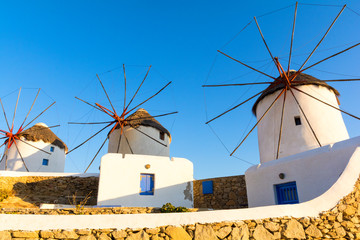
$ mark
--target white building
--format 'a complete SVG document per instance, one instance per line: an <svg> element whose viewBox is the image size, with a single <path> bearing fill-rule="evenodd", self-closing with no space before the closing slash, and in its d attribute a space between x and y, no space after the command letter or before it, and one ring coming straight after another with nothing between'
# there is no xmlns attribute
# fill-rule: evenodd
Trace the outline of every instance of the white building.
<svg viewBox="0 0 360 240"><path fill-rule="evenodd" d="M12 144L6 153L7 145L6 143L4 153L0 165L0 170L5 170L5 164L7 160L7 170L12 171L26 171L26 169L21 158L21 155L27 167L30 172L64 172L65 160L66 153L68 150L66 144L60 139L43 123L39 123L20 133L19 136L21 140L15 140L19 150L19 152L14 144Z"/></svg>
<svg viewBox="0 0 360 240"><path fill-rule="evenodd" d="M121 142L119 142L120 134L120 129L118 128L113 131L109 136L108 153L137 154L151 155L162 156L169 156L169 152L171 140L171 136L168 130L165 128L144 109L140 108L134 113L125 119L126 121L121 138Z"/></svg>
<svg viewBox="0 0 360 240"><path fill-rule="evenodd" d="M193 207L193 165L191 161L181 158L172 158L161 156L144 155L126 154L123 158L122 154L116 154L110 153L103 156L101 160L98 200L97 204L105 206L148 207L159 207L168 202L176 206Z"/></svg>
<svg viewBox="0 0 360 240"><path fill-rule="evenodd" d="M166 129L144 109L139 109L133 114L129 116L119 143L120 129L117 129L109 135L108 154L104 155L101 160L100 175L98 197L98 205L107 206L146 207L160 207L169 202L176 206L193 207L193 165L191 161L181 158L170 158L169 155L171 136L168 130Z"/></svg>
<svg viewBox="0 0 360 240"><path fill-rule="evenodd" d="M349 136L340 111L330 107L309 96L296 90L292 89L295 96L306 116L306 120L292 94L287 90L284 112L281 141L278 158L277 154L284 95L281 96L258 125L258 137L260 156L260 164L249 168L245 174L248 200L250 207L278 204L290 204L308 201L319 196L332 186L341 174L350 158L345 154L352 153L360 144L360 140L356 138L347 140ZM335 107L339 108L337 96L339 95L338 91L324 82L306 74L301 73L291 84L297 88ZM279 77L264 91L253 106L253 111L259 119L286 86ZM311 124L311 129L307 121Z"/></svg>

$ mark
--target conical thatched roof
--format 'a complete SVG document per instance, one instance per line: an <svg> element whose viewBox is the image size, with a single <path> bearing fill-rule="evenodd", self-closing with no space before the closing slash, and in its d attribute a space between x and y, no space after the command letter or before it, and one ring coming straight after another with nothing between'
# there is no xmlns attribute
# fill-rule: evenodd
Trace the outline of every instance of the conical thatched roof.
<svg viewBox="0 0 360 240"><path fill-rule="evenodd" d="M338 91L336 89L329 85L325 82L307 74L301 73L294 79L294 81L290 84L294 86L307 85L314 85L321 86L325 87L334 92L335 95L338 96L340 95ZM253 106L252 111L256 116L256 110L257 106L261 100L263 100L266 96L270 95L275 92L284 88L285 88L285 83L284 85L283 81L280 76L279 77L275 79L273 83L271 83L268 87L260 96L256 101L254 105ZM291 69L290 73L290 77L297 72Z"/></svg>
<svg viewBox="0 0 360 240"><path fill-rule="evenodd" d="M36 142L41 140L44 142L57 146L62 149L65 149L65 152L69 151L65 143L60 139L50 130L46 124L42 123L38 123L34 125L21 133L17 136L25 138L26 140Z"/></svg>
<svg viewBox="0 0 360 240"><path fill-rule="evenodd" d="M126 126L137 127L141 125L143 126L147 126L155 128L165 133L171 138L170 132L164 127L153 117L144 109L142 107L135 112L126 118L125 120L128 121L125 125Z"/></svg>

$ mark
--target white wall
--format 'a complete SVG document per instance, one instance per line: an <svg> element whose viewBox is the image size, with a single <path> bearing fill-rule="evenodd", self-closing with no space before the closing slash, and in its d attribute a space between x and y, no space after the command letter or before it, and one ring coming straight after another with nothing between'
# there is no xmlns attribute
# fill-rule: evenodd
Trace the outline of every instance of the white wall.
<svg viewBox="0 0 360 240"><path fill-rule="evenodd" d="M246 171L245 175L247 192L249 207L265 206L276 204L275 185L295 181L297 186L299 202L306 202L319 196L329 189L337 180L347 165L350 158L354 151L360 144L360 137L358 137L308 151L276 160L257 165L250 168ZM279 173L284 173L286 178L282 179L279 178Z"/></svg>
<svg viewBox="0 0 360 240"><path fill-rule="evenodd" d="M192 183L193 179L193 165L189 160L181 158L172 158L159 156L141 155L136 155L128 154L123 157L122 154L107 154L102 157L101 161L98 200L98 205L119 205L129 207L160 207L164 204L169 202L176 206L193 207ZM150 173L155 175L155 187L154 195L139 195L140 185L140 173ZM150 164L150 168L146 170L145 165Z"/></svg>
<svg viewBox="0 0 360 240"><path fill-rule="evenodd" d="M65 150L58 147L49 143L46 143L40 140L36 142L21 139L32 145L51 154L48 154L43 152L18 140L16 142L20 152L24 160L26 165L30 172L64 172L65 160ZM26 171L25 167L17 150L15 144L13 144L8 151L7 156L7 170L12 171ZM3 155L3 158L0 164L0 170L5 170L5 155ZM42 165L43 159L48 159L49 161L48 166ZM52 145L54 148L54 152L50 152L50 148ZM4 154L5 153L7 146L5 146Z"/></svg>
<svg viewBox="0 0 360 240"><path fill-rule="evenodd" d="M108 153L114 153L133 154L139 154L150 155L165 156L169 156L170 145L170 141L169 137L165 132L165 137L162 141L159 136L160 132L158 129L152 127L144 126L139 126L137 129L141 131L155 139L160 142L167 146L162 145L146 136L138 131L128 126L124 128L119 150L118 152L118 148L120 133L120 129L117 129L109 136ZM126 140L127 137L128 143ZM130 149L131 146L132 152Z"/></svg>
<svg viewBox="0 0 360 240"><path fill-rule="evenodd" d="M168 213L160 214L156 213L150 214L126 214L92 215L34 215L12 214L0 214L0 230L33 230L66 229L105 229L112 228L116 229L137 228L151 228L170 225L176 226L200 223L211 223L229 221L236 221L254 219L260 219L282 217L284 216L297 218L308 217L318 217L321 212L327 211L336 206L339 201L353 190L360 173L360 148L348 149L347 155L351 155L346 168L333 186L326 192L320 196L310 201L298 204L282 205L277 205L244 209L222 210L200 212L180 213Z"/></svg>
<svg viewBox="0 0 360 240"><path fill-rule="evenodd" d="M341 112L326 105L300 92L293 90L296 97L304 111L322 146L344 140L349 138L341 113ZM279 158L288 156L319 147L319 146L306 121L294 99L290 91L287 92L284 115L282 135L279 156ZM277 150L280 127L281 115L283 100L283 94L272 108L258 125L258 138L261 163L267 162L276 159ZM336 107L338 106L335 94L325 87L313 85L296 86L299 89ZM258 104L256 112L258 120L271 104L280 92L280 90L266 97ZM300 116L302 125L295 125L294 116Z"/></svg>

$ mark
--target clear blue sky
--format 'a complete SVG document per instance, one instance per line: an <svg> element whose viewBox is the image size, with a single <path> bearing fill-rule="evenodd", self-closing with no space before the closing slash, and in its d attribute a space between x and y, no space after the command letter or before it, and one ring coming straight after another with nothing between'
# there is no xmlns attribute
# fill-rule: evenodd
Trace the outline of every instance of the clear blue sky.
<svg viewBox="0 0 360 240"><path fill-rule="evenodd" d="M171 87L160 96L144 106L152 115L172 111L179 111L178 115L157 119L172 133L171 156L189 158L194 164L194 175L196 179L242 174L251 165L239 159L230 157L223 144L231 151L249 127L256 122L251 113L252 102L211 125L221 141L216 136L205 123L207 119L246 99L262 88L233 88L204 90L201 85L207 83L253 82L267 80L218 54L219 49L275 76L276 72L269 61L269 57L253 21L244 31L239 32L254 16L258 16L259 23L274 55L280 57L281 63L286 66L295 1L258 1L39 1L28 1L2 2L0 18L0 53L1 84L0 93L11 119L17 94L14 90L23 87L16 123L23 119L38 87L42 89L32 117L55 99L57 105L40 117L39 121L52 125L61 124L54 132L72 148L97 130L100 126L68 126L68 121L92 121L103 120L104 116L93 111L88 106L77 101L74 96L82 97L88 101L108 104L94 75L99 72L114 102L121 108L123 92L123 80L120 66L126 63L129 78L128 95L132 94L142 79L149 65L153 66L146 84L136 100L140 102L167 82L172 81ZM317 6L303 5L314 1L301 1L298 10L298 17L295 34L293 68L303 62L341 8L337 6ZM347 3L350 9L346 9L309 63L315 62L360 41L360 2L332 0L325 4L342 5ZM360 48L350 52L326 62L307 72L321 79L360 78ZM66 172L82 172L104 139L103 135L67 156ZM333 84L340 92L341 107L359 116L360 110L358 106L360 83ZM253 132L247 143L236 153L237 157L253 164L259 163L256 132ZM344 117L351 137L360 135L360 123ZM90 171L96 173L100 161L98 157ZM268 15L260 15L292 5L292 6ZM0 129L7 128L1 116Z"/></svg>

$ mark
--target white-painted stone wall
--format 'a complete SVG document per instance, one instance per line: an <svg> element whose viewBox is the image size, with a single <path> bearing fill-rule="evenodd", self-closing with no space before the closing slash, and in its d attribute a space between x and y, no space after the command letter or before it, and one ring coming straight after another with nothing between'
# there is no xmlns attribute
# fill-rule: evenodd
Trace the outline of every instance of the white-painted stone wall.
<svg viewBox="0 0 360 240"><path fill-rule="evenodd" d="M33 147L18 140L16 142L20 152L24 160L26 165L30 172L64 172L65 162L65 150L58 147L49 143L46 143L40 140L35 142L21 139L32 145L51 154L47 154ZM7 170L12 171L26 171L25 167L17 150L15 144L13 144L8 151L7 156ZM2 160L0 164L0 170L5 170L5 153L7 146L5 146L4 154ZM44 159L49 159L48 166L42 165ZM49 151L51 147L54 147L54 152Z"/></svg>
<svg viewBox="0 0 360 240"><path fill-rule="evenodd" d="M0 230L30 230L69 229L108 229L113 228L117 229L136 228L151 228L171 225L176 226L200 223L211 223L229 221L234 221L283 217L293 217L297 218L308 217L318 217L321 212L327 211L332 208L344 197L353 191L355 183L359 177L360 171L360 148L351 149L346 150L346 155L350 157L346 167L341 175L330 189L320 196L312 200L300 204L278 205L260 207L243 209L221 210L184 213L168 213L160 214L156 213L144 214L126 214L92 215L34 215L12 214L0 214Z"/></svg>
<svg viewBox="0 0 360 240"><path fill-rule="evenodd" d="M340 111L336 110L300 92L293 90L296 97L304 111L322 146L344 140L349 138L349 136ZM319 146L306 121L294 99L290 91L287 92L284 114L283 127L279 154L279 158L288 156L319 147ZM263 119L258 126L258 138L261 163L267 162L276 159L283 100L282 95L272 108ZM302 85L297 88L338 108L339 107L334 93L326 87L313 85ZM279 90L274 93L265 97L257 106L256 114L259 119L282 90ZM301 125L295 125L294 116L300 116L301 121Z"/></svg>
<svg viewBox="0 0 360 240"><path fill-rule="evenodd" d="M136 128L142 132L137 131L137 130L127 126L124 130L119 149L118 151L119 140L120 134L120 129L116 129L109 137L108 149L108 153L138 154L150 155L163 156L169 156L170 146L170 140L169 136L165 133L164 140L160 140L160 131L156 128L145 126L140 126ZM144 133L148 135L160 142L164 144L164 145L157 142L142 133Z"/></svg>
<svg viewBox="0 0 360 240"><path fill-rule="evenodd" d="M349 160L354 152L360 145L360 137L357 137L330 145L308 151L276 160L260 164L252 167L247 170L245 174L248 201L249 207L253 207L273 205L277 204L275 189L275 185L290 182L296 181L299 202L306 202L319 196L328 190L337 180L344 170L347 165ZM279 174L284 173L286 177L280 180Z"/></svg>
<svg viewBox="0 0 360 240"><path fill-rule="evenodd" d="M103 156L101 160L98 200L98 205L119 205L129 207L160 207L164 204L169 202L176 206L193 207L193 202L192 184L193 178L193 164L189 160L182 158L172 158L160 156L142 155L128 154L123 156L122 154L112 154L110 153ZM155 175L155 182L154 195L140 195L140 173L149 173ZM145 167L147 164L151 165L149 169Z"/></svg>

